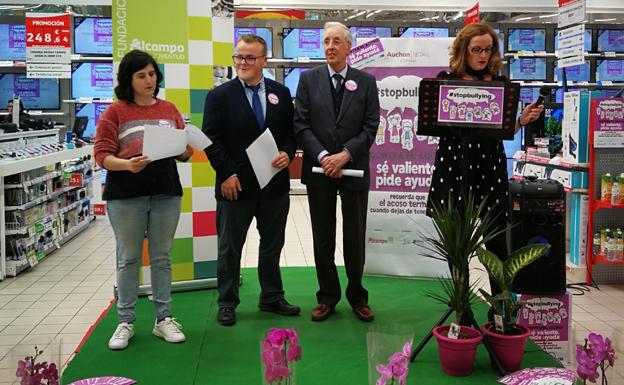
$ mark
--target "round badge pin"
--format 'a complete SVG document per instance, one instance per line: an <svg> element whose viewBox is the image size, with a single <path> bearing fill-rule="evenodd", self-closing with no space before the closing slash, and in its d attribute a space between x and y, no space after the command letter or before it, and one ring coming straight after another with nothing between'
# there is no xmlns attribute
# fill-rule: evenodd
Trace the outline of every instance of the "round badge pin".
<svg viewBox="0 0 624 385"><path fill-rule="evenodd" d="M277 95L273 93L270 93L268 96L268 101L273 105L277 105L279 103L279 99Z"/></svg>
<svg viewBox="0 0 624 385"><path fill-rule="evenodd" d="M348 80L345 84L345 88L349 91L353 92L353 91L357 90L357 86L358 87L356 82L352 80Z"/></svg>

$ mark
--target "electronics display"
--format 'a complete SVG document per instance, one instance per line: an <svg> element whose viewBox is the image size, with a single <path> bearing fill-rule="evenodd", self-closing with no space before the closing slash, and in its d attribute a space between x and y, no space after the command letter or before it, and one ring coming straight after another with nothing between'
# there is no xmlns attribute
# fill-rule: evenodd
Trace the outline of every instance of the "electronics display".
<svg viewBox="0 0 624 385"><path fill-rule="evenodd" d="M592 30L585 30L584 37L584 51L588 52L592 51ZM558 37L557 30L555 30L554 39L554 48L556 52L558 49Z"/></svg>
<svg viewBox="0 0 624 385"><path fill-rule="evenodd" d="M541 137L548 137L549 139L548 149L551 157L553 157L561 150L562 144L562 139L561 137L562 133L563 111L564 113L563 104L557 103L546 103L544 106L544 119L542 131L540 134Z"/></svg>
<svg viewBox="0 0 624 385"><path fill-rule="evenodd" d="M536 87L523 87L520 89L520 93L519 100L524 104L522 105L527 105L532 103L535 102L540 95L540 89Z"/></svg>
<svg viewBox="0 0 624 385"><path fill-rule="evenodd" d="M624 82L624 60L618 59L598 59L596 63L596 81L605 81Z"/></svg>
<svg viewBox="0 0 624 385"><path fill-rule="evenodd" d="M310 68L284 68L284 80L283 84L290 90L290 93L293 98L295 97L301 73L309 69Z"/></svg>
<svg viewBox="0 0 624 385"><path fill-rule="evenodd" d="M303 57L319 59L324 58L324 53L322 39L323 29L319 28L284 28L283 39L283 58L296 58Z"/></svg>
<svg viewBox="0 0 624 385"><path fill-rule="evenodd" d="M272 28L262 27L234 27L234 43L235 45L241 35L250 34L257 35L261 37L266 41L267 47L267 57L272 59L273 55L273 49Z"/></svg>
<svg viewBox="0 0 624 385"><path fill-rule="evenodd" d="M522 57L517 59L511 58L509 60L509 76L510 80L546 80L546 58L530 58Z"/></svg>
<svg viewBox="0 0 624 385"><path fill-rule="evenodd" d="M449 28L437 28L415 27L399 27L398 29L399 37L404 38L430 38L445 37L449 37Z"/></svg>
<svg viewBox="0 0 624 385"><path fill-rule="evenodd" d="M545 51L546 47L545 41L546 29L536 29L530 28L518 29L510 28L507 33L508 35L508 42L507 47L509 52L526 51Z"/></svg>
<svg viewBox="0 0 624 385"><path fill-rule="evenodd" d="M554 93L554 99L556 103L563 103L563 96L564 92L563 88L558 88ZM576 91L580 91L580 89L573 88L570 88L569 87L568 92Z"/></svg>
<svg viewBox="0 0 624 385"><path fill-rule="evenodd" d="M26 57L25 24L0 24L0 60L13 61L25 61Z"/></svg>
<svg viewBox="0 0 624 385"><path fill-rule="evenodd" d="M502 57L505 51L504 45L505 47L504 40L504 35L499 28L494 28L494 30L496 33L498 37L499 45L499 53L501 56Z"/></svg>
<svg viewBox="0 0 624 385"><path fill-rule="evenodd" d="M76 54L95 55L112 55L112 19L101 17L74 17L74 51Z"/></svg>
<svg viewBox="0 0 624 385"><path fill-rule="evenodd" d="M597 34L597 50L601 52L624 52L624 29L598 29Z"/></svg>
<svg viewBox="0 0 624 385"><path fill-rule="evenodd" d="M86 138L90 139L95 138L96 132L96 127L100 117L109 105L104 103L75 103L75 117L84 117L88 118L87 126L82 135L82 138Z"/></svg>
<svg viewBox="0 0 624 385"><path fill-rule="evenodd" d="M391 27L384 27L362 26L357 26L353 27L349 27L352 35L352 46L357 46L357 38L371 38L378 37L382 38L387 37L392 37L392 32Z"/></svg>
<svg viewBox="0 0 624 385"><path fill-rule="evenodd" d="M276 80L276 73L275 68L264 68L263 71L263 75L264 77L272 80Z"/></svg>
<svg viewBox="0 0 624 385"><path fill-rule="evenodd" d="M101 99L113 99L113 67L112 63L91 62L82 62L80 63L72 63L71 86L72 99L86 98Z"/></svg>
<svg viewBox="0 0 624 385"><path fill-rule="evenodd" d="M56 110L60 109L59 79L31 78L27 78L26 74L0 74L0 109L5 110L9 100L13 98L14 94L19 95L25 109L29 110L33 109L38 110Z"/></svg>
<svg viewBox="0 0 624 385"><path fill-rule="evenodd" d="M566 80L576 82L589 82L591 74L590 69L590 62L586 60L585 64L578 65L565 68L566 74ZM559 81L563 79L562 73L563 69L556 67L554 73L554 81Z"/></svg>

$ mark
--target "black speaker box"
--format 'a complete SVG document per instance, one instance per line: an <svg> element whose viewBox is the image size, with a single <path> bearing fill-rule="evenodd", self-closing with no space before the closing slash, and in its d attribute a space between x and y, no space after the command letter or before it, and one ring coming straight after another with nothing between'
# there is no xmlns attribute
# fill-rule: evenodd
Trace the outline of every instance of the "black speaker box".
<svg viewBox="0 0 624 385"><path fill-rule="evenodd" d="M565 221L565 193L562 185L558 182L550 180L527 180L515 181L509 183L510 203L510 227L509 236L510 250L513 251L528 244L541 243L549 243L551 247L547 254L541 257L520 271L515 278L512 290L517 293L554 295L565 293L566 287Z"/></svg>

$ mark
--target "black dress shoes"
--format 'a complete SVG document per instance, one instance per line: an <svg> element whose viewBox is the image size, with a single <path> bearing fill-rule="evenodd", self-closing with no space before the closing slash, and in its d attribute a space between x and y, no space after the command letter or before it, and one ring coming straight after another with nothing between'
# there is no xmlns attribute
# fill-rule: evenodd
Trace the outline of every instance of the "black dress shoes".
<svg viewBox="0 0 624 385"><path fill-rule="evenodd" d="M270 312L286 316L297 316L300 312L300 308L297 306L289 304L285 299L280 299L270 303L262 303L258 305L258 306L261 311Z"/></svg>
<svg viewBox="0 0 624 385"><path fill-rule="evenodd" d="M236 317L234 308L230 307L220 307L217 314L217 319L218 323L224 326L231 326L235 324L236 322Z"/></svg>

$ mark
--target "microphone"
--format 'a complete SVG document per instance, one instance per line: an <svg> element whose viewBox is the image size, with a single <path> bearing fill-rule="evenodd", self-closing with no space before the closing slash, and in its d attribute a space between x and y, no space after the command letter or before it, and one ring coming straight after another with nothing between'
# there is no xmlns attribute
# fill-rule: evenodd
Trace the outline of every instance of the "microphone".
<svg viewBox="0 0 624 385"><path fill-rule="evenodd" d="M549 95L550 91L549 88L545 87L541 87L539 91L539 95L540 94L535 103L535 105L536 107L541 105L544 103L545 97Z"/></svg>

